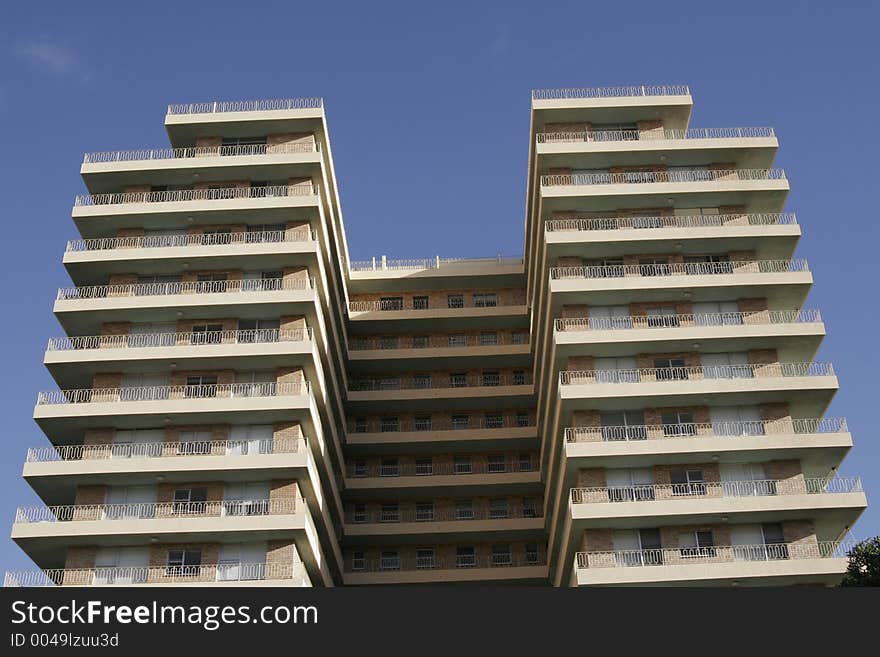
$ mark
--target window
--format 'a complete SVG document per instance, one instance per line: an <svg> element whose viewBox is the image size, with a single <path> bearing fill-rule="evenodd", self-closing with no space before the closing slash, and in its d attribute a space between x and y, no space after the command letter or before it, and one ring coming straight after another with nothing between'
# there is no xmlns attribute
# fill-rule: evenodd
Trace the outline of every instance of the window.
<svg viewBox="0 0 880 657"><path fill-rule="evenodd" d="M465 334L449 334L447 341L448 347L462 347L466 346L467 342Z"/></svg>
<svg viewBox="0 0 880 657"><path fill-rule="evenodd" d="M431 569L435 568L435 552L434 548L418 548L416 551L416 569Z"/></svg>
<svg viewBox="0 0 880 657"><path fill-rule="evenodd" d="M603 330L626 329L632 328L632 319L629 305L616 305L612 306L589 306L587 323L590 329L595 330Z"/></svg>
<svg viewBox="0 0 880 657"><path fill-rule="evenodd" d="M459 309L464 307L464 300L462 294L448 294L447 297L447 302L448 308L455 309Z"/></svg>
<svg viewBox="0 0 880 657"><path fill-rule="evenodd" d="M399 296L390 296L386 297L380 297L379 309L383 311L396 311L403 310L403 297Z"/></svg>
<svg viewBox="0 0 880 657"><path fill-rule="evenodd" d="M186 383L184 389L184 396L188 398L201 398L216 397L217 393L217 376L195 375L186 377Z"/></svg>
<svg viewBox="0 0 880 657"><path fill-rule="evenodd" d="M492 551L491 564L493 567L498 566L508 566L512 565L512 557L510 545L505 544L503 545L492 545Z"/></svg>
<svg viewBox="0 0 880 657"><path fill-rule="evenodd" d="M523 518L535 518L539 517L538 506L538 502L537 498L527 497L522 499L522 506Z"/></svg>
<svg viewBox="0 0 880 657"><path fill-rule="evenodd" d="M362 523L367 522L368 517L367 512L366 505L362 503L358 503L353 506L353 512L352 516L355 523Z"/></svg>
<svg viewBox="0 0 880 657"><path fill-rule="evenodd" d="M384 417L380 419L380 432L399 432L399 417Z"/></svg>
<svg viewBox="0 0 880 657"><path fill-rule="evenodd" d="M399 505L395 503L381 505L380 522L400 522L400 516Z"/></svg>
<svg viewBox="0 0 880 657"><path fill-rule="evenodd" d="M661 414L664 436L669 437L693 436L697 434L697 428L694 419L694 413L687 411L672 411L670 412L664 412Z"/></svg>
<svg viewBox="0 0 880 657"><path fill-rule="evenodd" d="M520 453L518 457L518 468L520 472L529 472L533 470L533 464L532 455L529 453Z"/></svg>
<svg viewBox="0 0 880 657"><path fill-rule="evenodd" d="M210 454L212 445L211 442L212 435L210 431L188 431L179 433L178 451L178 455L203 455Z"/></svg>
<svg viewBox="0 0 880 657"><path fill-rule="evenodd" d="M380 390L396 390L400 389L401 385L401 380L399 376L393 376L389 377L384 377L378 380L378 386Z"/></svg>
<svg viewBox="0 0 880 657"><path fill-rule="evenodd" d="M414 429L417 431L430 431L432 428L432 416L428 415L418 415L414 417Z"/></svg>
<svg viewBox="0 0 880 657"><path fill-rule="evenodd" d="M393 570L400 570L400 558L398 550L384 550L381 552L379 568L384 571Z"/></svg>
<svg viewBox="0 0 880 657"><path fill-rule="evenodd" d="M421 295L419 296L413 296L412 301L414 310L424 310L429 308L429 297Z"/></svg>
<svg viewBox="0 0 880 657"><path fill-rule="evenodd" d="M434 502L422 502L416 504L416 521L424 522L426 521L434 521Z"/></svg>
<svg viewBox="0 0 880 657"><path fill-rule="evenodd" d="M604 259L590 259L584 261L584 277L590 278L623 277L625 274L623 258L606 258Z"/></svg>
<svg viewBox="0 0 880 657"><path fill-rule="evenodd" d="M353 461L352 476L357 477L366 477L368 473L368 469L367 460L363 458L358 458Z"/></svg>
<svg viewBox="0 0 880 657"><path fill-rule="evenodd" d="M248 225L246 229L245 242L250 243L277 242L284 240L286 230L284 224L255 224L253 225Z"/></svg>
<svg viewBox="0 0 880 657"><path fill-rule="evenodd" d="M702 470L695 469L691 470L673 470L671 474L672 494L681 496L690 495L706 495L706 486Z"/></svg>
<svg viewBox="0 0 880 657"><path fill-rule="evenodd" d="M228 274L224 273L214 273L212 274L198 274L195 291L199 293L207 293L226 292L228 284Z"/></svg>
<svg viewBox="0 0 880 657"><path fill-rule="evenodd" d="M681 557L686 558L704 558L716 556L712 531L694 531L678 535L678 539Z"/></svg>
<svg viewBox="0 0 880 657"><path fill-rule="evenodd" d="M454 414L451 418L452 429L455 430L470 429L470 416L466 414Z"/></svg>
<svg viewBox="0 0 880 657"><path fill-rule="evenodd" d="M510 518L508 500L505 498L496 498L490 500L489 513L489 519L503 519Z"/></svg>
<svg viewBox="0 0 880 657"><path fill-rule="evenodd" d="M666 328L679 326L679 319L674 306L659 306L647 308L647 327L657 327Z"/></svg>
<svg viewBox="0 0 880 657"><path fill-rule="evenodd" d="M511 344L517 345L528 344L528 334L524 332L520 331L516 331L511 334Z"/></svg>
<svg viewBox="0 0 880 657"><path fill-rule="evenodd" d="M643 258L639 260L639 272L641 276L670 276L672 271L668 258Z"/></svg>
<svg viewBox="0 0 880 657"><path fill-rule="evenodd" d="M487 473L502 473L506 471L506 466L504 454L495 454L487 456Z"/></svg>
<svg viewBox="0 0 880 657"><path fill-rule="evenodd" d="M266 151L267 137L263 136L255 137L223 137L220 149L220 155L225 155L264 154Z"/></svg>
<svg viewBox="0 0 880 657"><path fill-rule="evenodd" d="M621 411L619 412L604 412L600 413L601 434L604 441L614 441L647 440L647 429L645 425L644 415L642 411Z"/></svg>
<svg viewBox="0 0 880 657"><path fill-rule="evenodd" d="M470 520L474 519L474 513L472 501L468 500L461 500L456 502L455 507L455 516L456 520Z"/></svg>
<svg viewBox="0 0 880 657"><path fill-rule="evenodd" d="M280 321L276 319L255 319L249 320L241 319L238 324L238 342L243 343L254 343L277 342L279 337Z"/></svg>
<svg viewBox="0 0 880 657"><path fill-rule="evenodd" d="M595 141L609 141L640 140L640 133L636 123L593 123L589 132L588 130L588 139Z"/></svg>
<svg viewBox="0 0 880 657"><path fill-rule="evenodd" d="M399 338L396 336L381 336L379 340L379 348L384 350L395 349L399 348Z"/></svg>
<svg viewBox="0 0 880 657"><path fill-rule="evenodd" d="M527 385L527 373L523 370L514 370L512 376L512 385Z"/></svg>
<svg viewBox="0 0 880 657"><path fill-rule="evenodd" d="M415 459L415 475L433 475L433 461L432 457L421 457Z"/></svg>
<svg viewBox="0 0 880 657"><path fill-rule="evenodd" d="M499 428L503 427L504 422L502 413L496 412L491 413L486 413L484 417L484 424L485 428Z"/></svg>
<svg viewBox="0 0 880 657"><path fill-rule="evenodd" d="M449 374L449 385L454 388L463 387L467 387L467 374L464 372L455 372Z"/></svg>
<svg viewBox="0 0 880 657"><path fill-rule="evenodd" d="M475 293L473 296L474 307L480 308L497 307L497 295L494 293Z"/></svg>
<svg viewBox="0 0 880 657"><path fill-rule="evenodd" d="M501 377L500 372L496 371L484 371L481 375L481 386L488 386L493 387L501 385Z"/></svg>
<svg viewBox="0 0 880 657"><path fill-rule="evenodd" d="M516 415L516 427L526 427L530 426L530 417L528 411L518 411Z"/></svg>
<svg viewBox="0 0 880 657"><path fill-rule="evenodd" d="M230 228L213 228L211 229L206 229L202 232L200 240L202 245L223 245L232 243L232 232Z"/></svg>
<svg viewBox="0 0 880 657"><path fill-rule="evenodd" d="M198 576L201 571L201 550L184 549L182 550L169 550L167 554L166 569L166 576L174 577L179 576Z"/></svg>
<svg viewBox="0 0 880 657"><path fill-rule="evenodd" d="M688 372L686 368L684 359L677 358L654 359L654 368L657 370L656 377L658 381L688 380Z"/></svg>
<svg viewBox="0 0 880 657"><path fill-rule="evenodd" d="M720 255L692 256L685 256L685 270L687 274L698 275L732 273L733 269L726 254Z"/></svg>
<svg viewBox="0 0 880 657"><path fill-rule="evenodd" d="M190 338L190 342L194 345L207 344L219 344L222 339L223 324L198 324L193 325Z"/></svg>
<svg viewBox="0 0 880 657"><path fill-rule="evenodd" d="M637 362L635 357L597 357L594 361L594 375L597 383L634 383L640 381L640 371L637 367Z"/></svg>
<svg viewBox="0 0 880 657"><path fill-rule="evenodd" d="M612 468L606 470L606 474L608 497L610 502L645 501L654 499L653 474L651 468L642 468L624 469Z"/></svg>
<svg viewBox="0 0 880 657"><path fill-rule="evenodd" d="M713 434L720 436L757 435L763 435L765 429L758 406L730 406L728 407L710 407L710 413Z"/></svg>
<svg viewBox="0 0 880 657"><path fill-rule="evenodd" d="M354 551L352 554L352 559L351 564L352 571L362 571L366 569L366 564L365 553L362 551Z"/></svg>
<svg viewBox="0 0 880 657"><path fill-rule="evenodd" d="M660 565L664 562L659 529L653 528L647 528L638 530L616 530L613 535L613 542L615 553L615 561L618 566L625 567L653 565Z"/></svg>
<svg viewBox="0 0 880 657"><path fill-rule="evenodd" d="M467 547L457 547L456 552L456 568L471 568L476 566L476 553L474 547L469 546Z"/></svg>
<svg viewBox="0 0 880 657"><path fill-rule="evenodd" d="M428 389L432 387L432 374L417 374L413 376L413 387L416 389Z"/></svg>
<svg viewBox="0 0 880 657"><path fill-rule="evenodd" d="M782 525L778 523L762 523L761 530L767 560L768 559L788 559L790 555L788 549L784 536Z"/></svg>
<svg viewBox="0 0 880 657"><path fill-rule="evenodd" d="M534 565L538 564L539 560L539 550L537 544L525 544L525 561L527 565Z"/></svg>
<svg viewBox="0 0 880 657"><path fill-rule="evenodd" d="M454 474L469 474L473 472L472 460L471 456L454 456Z"/></svg>
<svg viewBox="0 0 880 657"><path fill-rule="evenodd" d="M206 513L207 495L207 488L184 488L174 490L174 495L172 509L172 513L186 515L197 515Z"/></svg>
<svg viewBox="0 0 880 657"><path fill-rule="evenodd" d="M748 359L748 354L745 352L733 352L731 353L701 354L701 363L703 370L704 378L711 379L752 378L753 372Z"/></svg>
<svg viewBox="0 0 880 657"><path fill-rule="evenodd" d="M412 348L428 348L430 345L430 341L429 336L425 335L416 335L412 337Z"/></svg>
<svg viewBox="0 0 880 657"><path fill-rule="evenodd" d="M380 471L380 476L385 477L398 477L400 474L400 468L398 458L385 458L381 460Z"/></svg>
<svg viewBox="0 0 880 657"><path fill-rule="evenodd" d="M368 420L364 416L359 418L355 418L354 423L354 433L364 433L368 432Z"/></svg>
<svg viewBox="0 0 880 657"><path fill-rule="evenodd" d="M739 325L743 324L743 315L739 310L738 302L734 301L732 302L702 302L694 303L692 311L694 316L694 323L699 326Z"/></svg>

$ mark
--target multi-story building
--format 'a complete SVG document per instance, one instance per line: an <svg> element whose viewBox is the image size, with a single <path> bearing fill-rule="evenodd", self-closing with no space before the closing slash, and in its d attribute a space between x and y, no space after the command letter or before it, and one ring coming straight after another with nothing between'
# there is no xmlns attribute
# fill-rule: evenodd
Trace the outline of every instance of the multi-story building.
<svg viewBox="0 0 880 657"><path fill-rule="evenodd" d="M845 569L846 538L867 503L858 480L835 475L852 442L844 420L823 416L839 384L829 363L813 361L825 331L819 312L804 307L813 276L795 251L801 228L785 205L789 182L773 163L778 144L772 129L694 129L689 126L692 99L686 86L537 91L533 93L523 258L352 261L349 257L322 103L316 99L169 106L165 121L171 148L86 155L81 172L89 194L77 198L72 216L82 238L69 243L63 260L76 287L60 290L54 310L66 336L50 340L44 362L61 389L39 394L34 418L52 445L30 449L23 474L47 506L19 509L11 534L41 570L7 574L7 585L327 585L389 583L474 582L568 585L683 584L833 584Z"/></svg>

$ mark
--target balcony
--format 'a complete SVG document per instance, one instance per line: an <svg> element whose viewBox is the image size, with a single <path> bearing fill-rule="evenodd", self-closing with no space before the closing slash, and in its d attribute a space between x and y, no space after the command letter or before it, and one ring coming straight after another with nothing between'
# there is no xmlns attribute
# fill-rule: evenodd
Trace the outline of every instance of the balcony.
<svg viewBox="0 0 880 657"><path fill-rule="evenodd" d="M346 489L350 491L378 491L406 489L418 489L424 493L433 492L440 494L451 486L455 487L457 494L478 494L483 486L504 486L505 492L514 489L534 491L535 485L540 483L540 465L537 458L524 461L513 459L494 461L484 458L475 458L466 463L442 462L419 463L411 462L378 465L361 469L350 461L347 466L346 479ZM495 493L501 489L495 488Z"/></svg>
<svg viewBox="0 0 880 657"><path fill-rule="evenodd" d="M805 309L800 310L772 310L752 312L735 312L580 318L559 318L554 323L557 358L564 358L568 355L576 355L577 348L587 344L594 347L593 356L602 356L606 352L618 352L622 346L631 353L658 348L658 343L662 343L662 350L668 352L691 350L694 342L712 341L713 348L731 352L746 350L756 345L762 348L791 347L791 338L798 338L810 347L804 350L805 354L813 355L825 333L820 311Z"/></svg>
<svg viewBox="0 0 880 657"><path fill-rule="evenodd" d="M573 488L570 492L570 521L577 527L636 527L645 522L671 525L704 522L725 522L731 513L749 521L775 521L803 514L816 518L819 523L828 521L839 527L851 527L867 503L859 477L836 477L829 478L802 478L712 482L693 482L685 484L650 484L616 487Z"/></svg>
<svg viewBox="0 0 880 657"><path fill-rule="evenodd" d="M124 162L181 160L209 157L244 157L309 152L320 152L320 145L315 142L303 142L299 143L284 143L275 145L257 144L209 146L196 146L179 148L140 149L134 150L112 151L85 153L82 164L98 164Z"/></svg>
<svg viewBox="0 0 880 657"><path fill-rule="evenodd" d="M414 403L422 409L449 405L447 400L454 399L463 407L485 407L487 398L495 401L508 397L513 404L515 399L530 398L535 392L530 372L524 371L516 374L500 373L488 373L480 375L464 374L460 376L432 377L421 380L417 377L401 378L397 376L378 378L354 379L349 382L348 402L393 402L401 409ZM411 402L402 406L401 402Z"/></svg>
<svg viewBox="0 0 880 657"><path fill-rule="evenodd" d="M312 586L302 563L285 564L242 563L238 564L206 564L194 566L99 567L76 569L54 569L5 572L4 587L108 586L217 586L272 586L305 587Z"/></svg>
<svg viewBox="0 0 880 657"><path fill-rule="evenodd" d="M606 464L620 463L634 467L655 465L658 455L668 459L708 460L714 457L723 462L729 461L746 462L779 459L798 459L804 464L813 464L817 470L835 467L853 445L845 418L787 418L773 421L697 422L675 424L588 427L571 427L564 429L565 455L573 469L580 459L605 459Z"/></svg>
<svg viewBox="0 0 880 657"><path fill-rule="evenodd" d="M685 124L692 105L692 99L687 85L639 85L627 86L582 88L536 89L532 91L531 106L535 114L546 111L582 109L586 110L614 108L617 116L624 112L629 112L633 119L644 115L646 108L662 108L663 113L674 112L680 116L680 123Z"/></svg>
<svg viewBox="0 0 880 657"><path fill-rule="evenodd" d="M415 336L409 335L370 337L350 336L348 344L349 357L351 361L375 362L377 366L390 360L405 359L409 368L416 369L429 368L437 363L438 358L444 359L444 366L455 367L477 367L491 359L500 359L510 366L530 366L530 346L528 336L520 333L502 333L486 336L475 335L427 336Z"/></svg>
<svg viewBox="0 0 880 657"><path fill-rule="evenodd" d="M599 552L580 552L576 554L576 572L572 575L575 585L691 585L698 582L705 585L713 585L737 583L773 585L788 585L801 583L835 585L847 567L847 554L856 543L821 541L817 543L788 543L749 545L735 545L672 549L626 550Z"/></svg>
<svg viewBox="0 0 880 657"><path fill-rule="evenodd" d="M651 131L642 132L637 129L630 130L624 129L618 130L584 131L541 133L536 134L536 143L543 144L592 142L597 143L614 142L686 140L743 139L762 139L771 138L775 140L775 134L772 127L735 127L733 128L713 128L665 129L661 132Z"/></svg>
<svg viewBox="0 0 880 657"><path fill-rule="evenodd" d="M350 301L348 305L348 318L355 322L370 322L370 328L375 330L398 329L414 330L414 326L424 327L428 325L439 330L470 327L488 329L522 325L529 311L526 303L505 303L500 300L494 302L476 303L466 294L459 304L432 307L427 304L415 303L410 299L366 301Z"/></svg>
<svg viewBox="0 0 880 657"><path fill-rule="evenodd" d="M362 423L350 422L346 432L346 443L350 445L390 445L409 444L433 451L445 448L451 448L464 442L473 447L483 446L488 449L496 449L499 443L510 444L511 448L528 448L534 446L534 440L537 436L537 429L534 417L509 418L503 416L496 419L477 418L457 421L451 418L424 420L400 420L392 424L378 420L367 421Z"/></svg>
<svg viewBox="0 0 880 657"><path fill-rule="evenodd" d="M488 556L482 555L470 555L459 557L445 558L437 556L406 559L366 559L359 563L357 568L349 567L344 574L345 585L370 584L394 584L450 582L515 581L529 580L546 581L548 570L546 559L537 556L509 555Z"/></svg>
<svg viewBox="0 0 880 657"><path fill-rule="evenodd" d="M557 294L588 296L591 305L628 303L632 301L669 300L675 292L695 301L710 301L718 299L719 290L723 290L727 298L766 298L776 304L792 307L801 307L812 283L812 277L805 259L767 260L671 262L638 264L621 264L554 267L550 268L550 292Z"/></svg>
<svg viewBox="0 0 880 657"><path fill-rule="evenodd" d="M695 399L705 400L707 395L725 395L728 403L767 403L773 401L789 401L792 392L797 391L798 402L824 409L839 386L832 365L827 362L784 362L778 363L717 366L670 367L609 370L561 371L559 377L559 392L561 401L577 403L592 402L595 408L603 410L608 401L627 404L627 399L641 404L632 408L656 405L662 407L691 402Z"/></svg>

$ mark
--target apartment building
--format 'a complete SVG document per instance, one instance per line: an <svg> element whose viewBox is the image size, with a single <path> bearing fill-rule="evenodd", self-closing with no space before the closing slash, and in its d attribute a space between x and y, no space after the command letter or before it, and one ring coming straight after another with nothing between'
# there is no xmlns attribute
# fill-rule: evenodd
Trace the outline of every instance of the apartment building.
<svg viewBox="0 0 880 657"><path fill-rule="evenodd" d="M691 128L687 86L536 90L532 98L523 258L351 260L348 252L323 104L320 99L171 105L165 118L170 148L87 154L80 170L88 193L75 199L73 219L81 238L68 243L63 261L75 286L60 290L53 310L65 334L49 341L44 361L59 389L39 394L33 416L49 443L29 449L23 474L45 505L18 509L11 534L38 569L6 574L6 585L313 586L474 582L566 586L653 585L831 585L845 570L849 531L867 504L859 479L835 474L853 442L844 419L824 416L839 383L830 364L814 360L825 331L819 311L805 306L813 274L795 253L801 226L785 206L789 181L773 164L778 144L772 128Z"/></svg>

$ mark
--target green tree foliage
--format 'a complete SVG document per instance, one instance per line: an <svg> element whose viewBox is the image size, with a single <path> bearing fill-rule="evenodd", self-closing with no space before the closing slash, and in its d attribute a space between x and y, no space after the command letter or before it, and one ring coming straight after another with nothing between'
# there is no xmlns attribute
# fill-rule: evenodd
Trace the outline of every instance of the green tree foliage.
<svg viewBox="0 0 880 657"><path fill-rule="evenodd" d="M863 541L850 550L848 566L840 586L849 587L880 586L880 535Z"/></svg>

